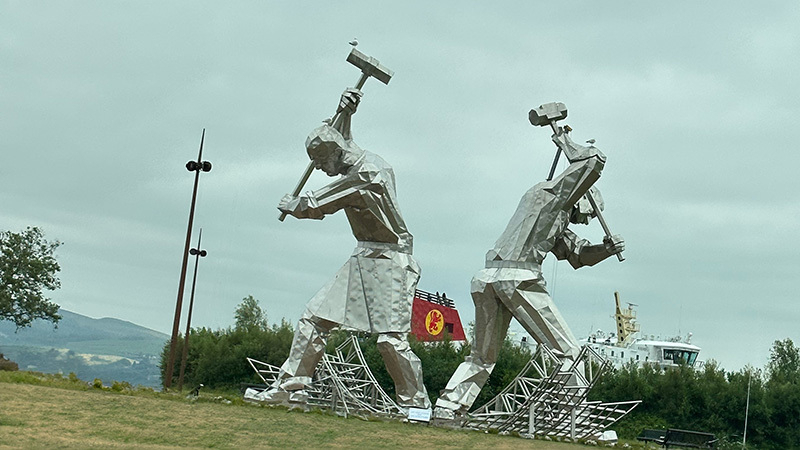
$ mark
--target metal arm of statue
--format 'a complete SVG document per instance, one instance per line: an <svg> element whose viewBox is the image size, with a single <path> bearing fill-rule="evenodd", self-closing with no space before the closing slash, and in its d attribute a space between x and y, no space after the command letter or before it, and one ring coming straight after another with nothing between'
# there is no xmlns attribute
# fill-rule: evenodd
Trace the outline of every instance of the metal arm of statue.
<svg viewBox="0 0 800 450"><path fill-rule="evenodd" d="M359 68L361 72L359 79L354 88L347 91L359 91L355 98L349 95L351 101L357 104L361 97L360 90L368 79L373 77L387 85L395 72L385 67L376 59L360 52L354 47L348 56L347 61ZM344 95L336 114L327 122L340 130L347 140L351 140L350 131L350 116L355 112L355 108L348 114L346 114L349 105L343 105ZM310 162L301 176L293 191L292 196L299 196L304 186L314 169L313 162ZM284 221L288 213L282 212L278 220Z"/></svg>
<svg viewBox="0 0 800 450"><path fill-rule="evenodd" d="M605 238L602 244L591 244L588 240L580 238L567 228L562 235L557 241L551 252L560 260L567 260L574 269L586 266L592 266L624 250L625 246L624 241L620 235L614 235L609 238Z"/></svg>
<svg viewBox="0 0 800 450"><path fill-rule="evenodd" d="M564 153L570 163L596 156L605 162L605 157L598 150L596 154L592 151L597 150L594 146L586 147L573 142L564 128L558 128L554 126L555 132L552 137L553 142L557 145L560 153ZM591 193L593 192L587 192L584 196L585 200L590 204L594 212L593 216L597 217L606 235L604 241L614 252L620 262L624 260L622 253L623 248L619 247L616 243L618 236L612 234L601 212L602 208Z"/></svg>
<svg viewBox="0 0 800 450"><path fill-rule="evenodd" d="M559 129L559 133L554 133L551 138L565 156L570 163L588 159L593 157L597 158L600 162L605 163L606 159L605 155L601 152L596 147L592 146L587 147L576 143L570 138L569 134L562 129Z"/></svg>
<svg viewBox="0 0 800 450"><path fill-rule="evenodd" d="M321 219L346 207L351 207L361 209L366 209L377 194L381 195L384 189L381 182L380 173L367 171L349 176L343 176L324 187L312 192L308 192L299 197L294 197L288 194L283 197L278 207L282 211L287 213L299 219L309 218L314 219Z"/></svg>
<svg viewBox="0 0 800 450"><path fill-rule="evenodd" d="M364 203L357 194L365 189L380 189L380 183L373 184L370 177L359 177L349 176L348 171L364 152L352 141L351 122L363 94L359 89L348 88L344 91L335 115L323 122L338 132L338 136L329 130L318 131L325 126L316 129L318 137L314 138L310 136L306 143L306 147L315 169L325 171L328 176L347 175L321 189L297 197L287 193L281 200L277 208L282 212L300 219L304 218L323 219L325 215L331 214L346 206L363 207ZM330 146L339 148L330 150ZM315 151L318 146L323 148Z"/></svg>
<svg viewBox="0 0 800 450"><path fill-rule="evenodd" d="M349 88L344 91L341 97L337 112L334 117L325 121L341 133L345 140L352 141L351 126L352 115L356 113L357 108L363 96L363 92L359 89L353 88Z"/></svg>

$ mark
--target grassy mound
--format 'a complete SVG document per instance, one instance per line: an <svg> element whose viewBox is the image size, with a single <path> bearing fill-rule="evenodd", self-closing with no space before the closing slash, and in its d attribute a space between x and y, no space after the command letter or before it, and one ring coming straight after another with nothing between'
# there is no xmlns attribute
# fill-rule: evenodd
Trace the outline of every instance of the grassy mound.
<svg viewBox="0 0 800 450"><path fill-rule="evenodd" d="M348 419L321 412L305 413L244 403L239 395L200 392L198 399L187 399L185 394L157 392L148 388L135 388L126 383L115 383L106 387L98 380L90 384L77 378L17 371L0 373L0 445L13 448L92 447L133 447L137 448L202 447L246 448L259 447L304 448L334 447L351 448L520 448L545 450L575 448L572 444L523 439L479 432L447 430L416 424Z"/></svg>

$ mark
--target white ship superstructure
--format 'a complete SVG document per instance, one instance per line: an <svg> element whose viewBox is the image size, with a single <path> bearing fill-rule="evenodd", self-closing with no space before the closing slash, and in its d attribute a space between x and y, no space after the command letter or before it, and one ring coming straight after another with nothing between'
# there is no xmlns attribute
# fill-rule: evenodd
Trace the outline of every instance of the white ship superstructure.
<svg viewBox="0 0 800 450"><path fill-rule="evenodd" d="M629 303L627 308L621 308L619 294L615 291L616 310L615 314L617 333L605 333L599 330L591 334L588 338L584 339L584 343L610 362L616 369L632 362L638 365L649 363L656 364L662 368L673 367L683 364L694 367L698 362L697 358L701 348L690 343L691 333L685 338L675 337L662 340L653 336L647 337L640 336L640 329L636 319L635 304Z"/></svg>

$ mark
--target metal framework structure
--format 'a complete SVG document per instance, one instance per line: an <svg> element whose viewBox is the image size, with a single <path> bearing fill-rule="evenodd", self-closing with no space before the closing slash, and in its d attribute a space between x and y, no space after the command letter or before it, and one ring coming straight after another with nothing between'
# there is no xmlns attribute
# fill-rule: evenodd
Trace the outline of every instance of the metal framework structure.
<svg viewBox="0 0 800 450"><path fill-rule="evenodd" d="M480 430L496 430L500 432L515 432L525 437L568 437L574 439L596 438L608 427L620 419L638 405L640 401L604 403L597 401L586 401L586 396L603 372L610 368L610 364L588 347L583 348L574 362L568 367L562 367L560 359L544 346L539 345L535 354L512 383L493 399L470 414L462 427Z"/></svg>
<svg viewBox="0 0 800 450"><path fill-rule="evenodd" d="M586 396L601 375L610 368L610 364L589 347L584 347L575 361L568 367L545 346L539 345L534 355L514 380L496 397L467 416L460 427L478 430L495 430L502 433L516 433L524 437L556 437L576 439L597 438L610 426L635 408L641 401L613 402L587 401ZM312 384L307 390L309 396L307 406L330 410L345 417L352 415L364 418L375 417L403 419L407 413L391 399L379 385L366 363L356 335L352 335L337 348L333 354L325 354L317 367ZM267 386L273 384L279 372L278 367L248 357L248 362Z"/></svg>
<svg viewBox="0 0 800 450"><path fill-rule="evenodd" d="M334 354L325 354L316 369L311 386L307 389L309 406L327 409L345 417L354 415L365 418L371 417L406 418L406 413L385 392L379 385L366 363L356 335L351 335L346 341L337 347ZM248 357L248 362L267 386L272 385L279 373L280 368Z"/></svg>

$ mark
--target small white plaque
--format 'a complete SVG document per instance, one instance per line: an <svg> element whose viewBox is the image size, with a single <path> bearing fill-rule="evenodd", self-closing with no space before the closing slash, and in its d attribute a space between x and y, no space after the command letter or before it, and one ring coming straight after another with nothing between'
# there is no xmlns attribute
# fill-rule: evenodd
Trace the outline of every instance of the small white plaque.
<svg viewBox="0 0 800 450"><path fill-rule="evenodd" d="M426 422L430 422L431 415L432 411L431 409L427 409L415 408L411 407L413 408L409 408L408 419L410 421Z"/></svg>
<svg viewBox="0 0 800 450"><path fill-rule="evenodd" d="M618 438L616 432L613 430L605 430L598 439L599 441L607 443L614 443L618 442Z"/></svg>

